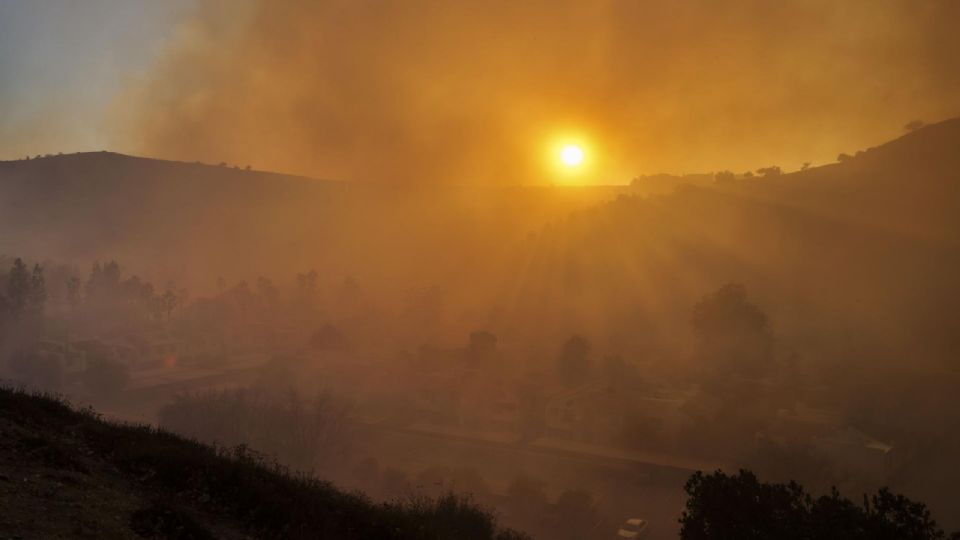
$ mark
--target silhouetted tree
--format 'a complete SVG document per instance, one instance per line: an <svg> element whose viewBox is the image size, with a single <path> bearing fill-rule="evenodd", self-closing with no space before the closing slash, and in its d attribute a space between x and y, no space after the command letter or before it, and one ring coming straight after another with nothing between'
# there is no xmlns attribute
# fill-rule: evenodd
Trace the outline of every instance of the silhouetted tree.
<svg viewBox="0 0 960 540"><path fill-rule="evenodd" d="M917 119L909 122L904 127L904 131L911 132L917 130L925 126L925 122L921 120Z"/></svg>
<svg viewBox="0 0 960 540"><path fill-rule="evenodd" d="M168 321L171 319L173 310L175 310L179 303L179 298L176 293L169 289L167 289L159 299L160 307L163 313L165 314Z"/></svg>
<svg viewBox="0 0 960 540"><path fill-rule="evenodd" d="M67 278L65 285L66 285L67 299L68 304L72 310L76 310L80 304L81 299L80 295L81 291L81 283L80 278L74 275Z"/></svg>
<svg viewBox="0 0 960 540"><path fill-rule="evenodd" d="M755 305L748 301L745 286L738 284L728 284L703 299L694 307L692 321L693 328L697 336L701 355L714 363L716 367L737 372L742 375L751 374L755 375L769 365L772 359L773 339L766 314Z"/></svg>
<svg viewBox="0 0 960 540"><path fill-rule="evenodd" d="M266 308L271 309L275 309L279 304L279 291L270 280L260 275L257 279L256 285L257 291L264 303Z"/></svg>
<svg viewBox="0 0 960 540"><path fill-rule="evenodd" d="M686 540L892 540L933 540L946 538L946 534L938 527L925 506L883 489L865 501L864 507L840 496L835 488L830 495L813 498L797 483L780 484L760 482L751 471L742 470L736 475L729 476L719 471L708 475L698 472L691 476L684 487L689 497L681 520L681 539ZM960 538L956 532L950 538Z"/></svg>
<svg viewBox="0 0 960 540"><path fill-rule="evenodd" d="M837 161L842 163L851 160L853 157L846 153L840 153L837 158Z"/></svg>
<svg viewBox="0 0 960 540"><path fill-rule="evenodd" d="M301 273L297 274L297 285L301 292L312 292L316 290L318 281L318 275L316 271L311 269L311 270L305 273Z"/></svg>
<svg viewBox="0 0 960 540"><path fill-rule="evenodd" d="M31 310L38 314L42 314L47 298L47 293L43 269L39 264L35 264L31 276L29 290L28 302Z"/></svg>
<svg viewBox="0 0 960 540"><path fill-rule="evenodd" d="M801 167L801 170L806 170L810 168L811 164L811 162L804 162Z"/></svg>
<svg viewBox="0 0 960 540"><path fill-rule="evenodd" d="M16 258L8 273L6 283L6 296L9 308L14 318L19 318L28 307L32 296L31 289L31 277L24 262L20 258Z"/></svg>
<svg viewBox="0 0 960 540"><path fill-rule="evenodd" d="M736 175L732 172L728 170L724 170L716 173L714 177L714 181L719 184L728 183L735 181Z"/></svg>
<svg viewBox="0 0 960 540"><path fill-rule="evenodd" d="M770 166L757 169L756 173L763 177L771 177L778 176L782 174L782 169L778 166Z"/></svg>
<svg viewBox="0 0 960 540"><path fill-rule="evenodd" d="M589 356L591 345L587 339L575 334L564 343L557 361L557 372L562 383L570 388L583 383L590 374L592 368Z"/></svg>
<svg viewBox="0 0 960 540"><path fill-rule="evenodd" d="M295 300L303 309L310 310L316 306L318 293L318 273L312 269L304 273L298 273L296 276L296 295Z"/></svg>

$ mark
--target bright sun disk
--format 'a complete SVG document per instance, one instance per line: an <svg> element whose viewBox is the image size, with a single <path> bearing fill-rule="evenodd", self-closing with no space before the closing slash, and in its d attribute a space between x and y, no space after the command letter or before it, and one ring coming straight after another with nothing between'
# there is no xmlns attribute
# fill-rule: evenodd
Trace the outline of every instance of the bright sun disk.
<svg viewBox="0 0 960 540"><path fill-rule="evenodd" d="M561 150L559 154L559 158L564 165L568 167L577 167L584 161L584 152L578 145L566 145Z"/></svg>

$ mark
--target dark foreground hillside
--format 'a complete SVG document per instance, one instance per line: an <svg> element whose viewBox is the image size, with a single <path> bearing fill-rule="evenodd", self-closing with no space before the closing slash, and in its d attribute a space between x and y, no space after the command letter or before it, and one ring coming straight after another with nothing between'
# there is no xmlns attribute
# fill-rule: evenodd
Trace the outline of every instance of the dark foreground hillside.
<svg viewBox="0 0 960 540"><path fill-rule="evenodd" d="M493 516L462 498L451 496L435 500L413 500L402 503L376 504L360 495L343 493L324 481L292 473L262 460L242 449L226 450L212 448L150 427L121 425L104 421L90 410L77 410L56 399L0 388L0 519L0 538L219 538L436 539L501 539L522 538L512 531L498 531Z"/></svg>

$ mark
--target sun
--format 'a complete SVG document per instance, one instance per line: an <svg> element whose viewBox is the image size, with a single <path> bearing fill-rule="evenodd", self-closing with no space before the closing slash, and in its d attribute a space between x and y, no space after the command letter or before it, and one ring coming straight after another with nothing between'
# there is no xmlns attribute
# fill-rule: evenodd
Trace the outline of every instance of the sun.
<svg viewBox="0 0 960 540"><path fill-rule="evenodd" d="M590 183L592 175L599 164L599 154L591 138L581 131L576 129L557 129L543 139L542 156L544 168L552 181L565 185L576 185L586 183Z"/></svg>
<svg viewBox="0 0 960 540"><path fill-rule="evenodd" d="M584 151L580 146L573 144L569 144L561 147L559 154L559 159L563 165L569 168L574 168L580 166L584 160Z"/></svg>

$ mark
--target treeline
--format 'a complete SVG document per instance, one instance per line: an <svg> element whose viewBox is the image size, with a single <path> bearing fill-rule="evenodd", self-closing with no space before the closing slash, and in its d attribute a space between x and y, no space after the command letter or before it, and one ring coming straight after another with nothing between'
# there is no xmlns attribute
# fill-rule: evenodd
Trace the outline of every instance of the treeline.
<svg viewBox="0 0 960 540"><path fill-rule="evenodd" d="M45 321L44 317L48 296L44 268L39 264L35 264L31 267L20 258L15 258L11 264L7 272L0 274L0 365L6 364L7 369L28 379L53 381L58 378L57 367L50 363L36 363L30 356L34 345L43 333Z"/></svg>

